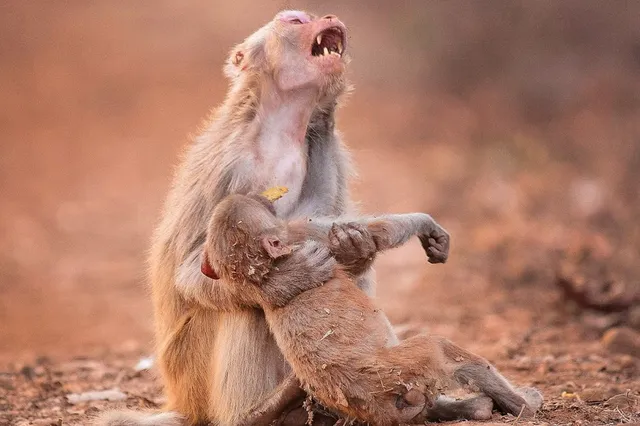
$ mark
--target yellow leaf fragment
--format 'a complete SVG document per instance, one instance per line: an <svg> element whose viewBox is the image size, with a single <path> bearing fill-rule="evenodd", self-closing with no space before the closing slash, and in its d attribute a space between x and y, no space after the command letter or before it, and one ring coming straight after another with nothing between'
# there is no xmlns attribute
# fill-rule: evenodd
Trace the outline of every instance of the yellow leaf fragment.
<svg viewBox="0 0 640 426"><path fill-rule="evenodd" d="M561 395L562 398L571 399L580 399L578 394L576 393L563 391Z"/></svg>
<svg viewBox="0 0 640 426"><path fill-rule="evenodd" d="M268 189L261 193L261 195L268 199L269 201L273 202L279 199L285 194L288 192L288 188L283 186L275 186L277 187L272 187Z"/></svg>

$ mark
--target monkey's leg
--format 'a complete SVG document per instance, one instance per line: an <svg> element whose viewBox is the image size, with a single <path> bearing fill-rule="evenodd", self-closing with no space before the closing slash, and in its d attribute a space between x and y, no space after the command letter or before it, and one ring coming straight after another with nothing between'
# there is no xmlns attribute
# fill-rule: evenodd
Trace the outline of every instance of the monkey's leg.
<svg viewBox="0 0 640 426"><path fill-rule="evenodd" d="M470 352L441 337L433 337L440 347L445 360L445 366L447 370L459 384L476 386L480 391L491 398L499 408L506 412L517 416L521 414L532 416L542 405L542 395L536 389L530 388L515 389L504 376L499 373L496 368L485 359Z"/></svg>
<svg viewBox="0 0 640 426"><path fill-rule="evenodd" d="M483 395L461 400L456 400L442 395L435 400L434 405L426 409L426 417L428 421L441 421L466 420L487 420L492 417L493 401L490 397Z"/></svg>
<svg viewBox="0 0 640 426"><path fill-rule="evenodd" d="M207 325L212 322L205 310L196 310L186 314L178 320L174 329L165 338L158 347L158 365L164 380L165 389L167 396L167 409L177 412L185 416L187 425L207 424L208 396L206 390L210 351L213 350L208 339L203 338L207 332Z"/></svg>
<svg viewBox="0 0 640 426"><path fill-rule="evenodd" d="M291 373L266 399L250 409L248 414L239 422L237 426L255 426L268 425L275 420L279 419L291 405L301 405L307 394L300 388L299 380Z"/></svg>
<svg viewBox="0 0 640 426"><path fill-rule="evenodd" d="M277 346L264 319L264 314L258 310L244 310L230 313L219 313L214 346L215 350L210 353L209 400L209 418L219 426L236 425L251 406L266 399L288 375L290 371Z"/></svg>
<svg viewBox="0 0 640 426"><path fill-rule="evenodd" d="M413 375L435 380L438 386L459 385L472 385L494 401L497 406L506 412L515 415L533 415L542 405L542 396L537 390L530 388L516 389L485 359L461 348L444 338L435 336L419 335L403 341L397 346L387 349L384 360L390 365L401 369L403 377L410 381ZM446 398L437 398L431 408L427 407L420 416L412 421L431 418L446 418L459 417L477 419L486 419L490 409L486 400L476 398L460 401L453 401Z"/></svg>

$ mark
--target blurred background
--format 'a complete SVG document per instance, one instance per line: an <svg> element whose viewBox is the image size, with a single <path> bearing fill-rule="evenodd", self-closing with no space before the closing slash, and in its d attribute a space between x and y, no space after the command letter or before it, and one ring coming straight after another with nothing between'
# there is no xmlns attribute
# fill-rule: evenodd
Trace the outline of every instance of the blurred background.
<svg viewBox="0 0 640 426"><path fill-rule="evenodd" d="M349 28L350 77L356 89L339 113L339 126L353 152L360 175L352 187L365 212L428 211L453 234L452 260L444 266L427 266L416 244L380 257L378 268L380 302L401 332L428 327L487 355L500 352L535 324L563 327L576 318L557 315L563 300L556 282L565 261L578 272L584 259L610 282L623 283L626 291L638 291L640 238L640 3L569 0L558 2L496 1L399 2L279 1L158 1L150 2L108 1L11 1L0 5L0 362L43 355L65 358L98 350L151 350L151 308L145 281L145 254L179 154L210 109L222 101L227 85L220 69L229 50L283 7L337 14Z"/></svg>

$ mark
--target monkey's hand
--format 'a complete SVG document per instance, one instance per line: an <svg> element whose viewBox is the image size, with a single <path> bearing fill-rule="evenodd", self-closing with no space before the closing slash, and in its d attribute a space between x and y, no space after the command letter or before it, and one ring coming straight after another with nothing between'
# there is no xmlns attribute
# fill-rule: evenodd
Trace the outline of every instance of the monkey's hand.
<svg viewBox="0 0 640 426"><path fill-rule="evenodd" d="M448 259L450 244L450 237L446 230L434 222L435 228L428 234L418 235L423 248L427 254L429 263L445 263Z"/></svg>
<svg viewBox="0 0 640 426"><path fill-rule="evenodd" d="M322 285L334 277L335 268L337 263L329 249L324 243L314 240L308 240L293 250L291 254L278 260L267 276L261 288L266 300L271 306L280 307L285 306L290 300L303 292Z"/></svg>
<svg viewBox="0 0 640 426"><path fill-rule="evenodd" d="M355 276L362 274L368 269L374 260L377 252L376 244L371 233L365 225L354 222L346 223L334 223L329 232L329 247L333 255L339 264L343 265L347 272Z"/></svg>

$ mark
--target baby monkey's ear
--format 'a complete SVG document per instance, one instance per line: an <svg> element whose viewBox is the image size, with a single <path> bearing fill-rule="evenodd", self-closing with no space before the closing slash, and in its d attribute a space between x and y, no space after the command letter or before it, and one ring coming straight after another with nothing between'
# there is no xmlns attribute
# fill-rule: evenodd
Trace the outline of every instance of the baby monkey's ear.
<svg viewBox="0 0 640 426"><path fill-rule="evenodd" d="M203 254L202 258L201 267L201 272L206 276L212 279L217 280L220 278L218 273L213 268L211 265L207 252L205 251Z"/></svg>
<svg viewBox="0 0 640 426"><path fill-rule="evenodd" d="M291 247L287 245L282 243L278 237L274 235L267 235L263 236L261 240L262 246L268 254L272 259L276 259L283 256L289 255L292 251Z"/></svg>

